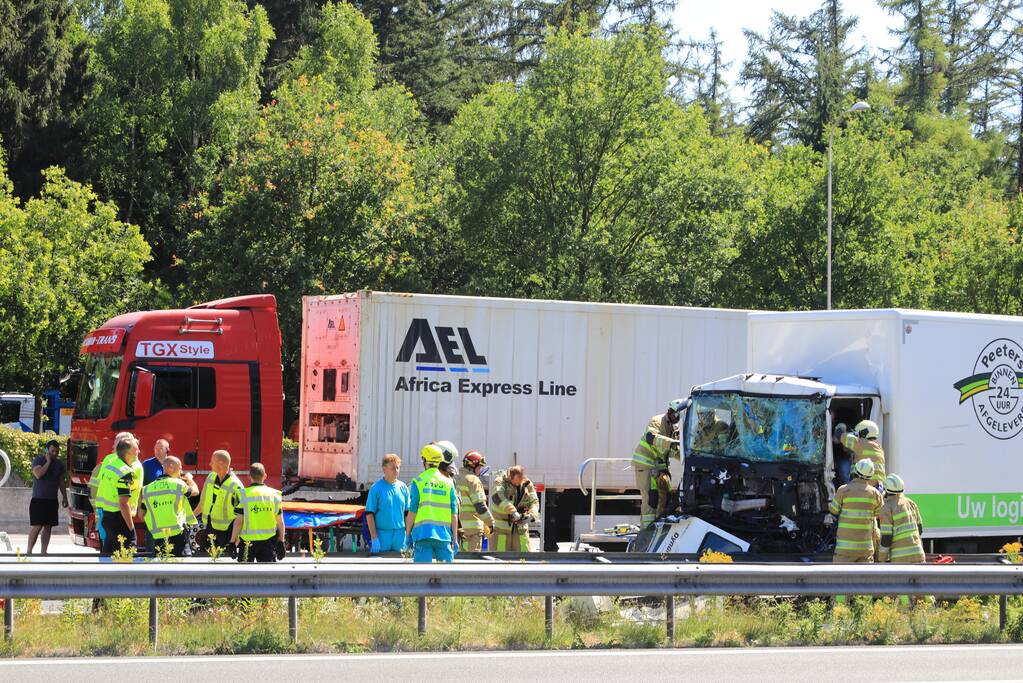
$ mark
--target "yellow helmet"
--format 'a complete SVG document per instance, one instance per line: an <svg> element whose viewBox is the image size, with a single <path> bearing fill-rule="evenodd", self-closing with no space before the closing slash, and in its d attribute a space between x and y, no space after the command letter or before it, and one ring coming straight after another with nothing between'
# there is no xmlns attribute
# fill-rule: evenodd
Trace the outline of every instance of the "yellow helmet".
<svg viewBox="0 0 1023 683"><path fill-rule="evenodd" d="M424 446L421 451L421 456L425 464L430 467L436 467L442 462L443 456L443 452L441 448L435 444L430 443Z"/></svg>
<svg viewBox="0 0 1023 683"><path fill-rule="evenodd" d="M884 485L885 491L893 493L902 493L905 489L905 485L903 479L898 475L893 473L887 475L884 481Z"/></svg>
<svg viewBox="0 0 1023 683"><path fill-rule="evenodd" d="M863 459L856 462L853 467L855 474L861 478L866 479L872 478L874 473L874 463L868 459Z"/></svg>
<svg viewBox="0 0 1023 683"><path fill-rule="evenodd" d="M879 428L877 424L870 420L862 420L855 426L854 431L860 438L873 439L877 439L879 436Z"/></svg>

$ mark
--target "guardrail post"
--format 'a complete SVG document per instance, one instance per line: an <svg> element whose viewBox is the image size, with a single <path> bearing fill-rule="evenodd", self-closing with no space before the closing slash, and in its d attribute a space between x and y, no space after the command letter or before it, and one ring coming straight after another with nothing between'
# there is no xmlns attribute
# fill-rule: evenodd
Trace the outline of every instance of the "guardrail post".
<svg viewBox="0 0 1023 683"><path fill-rule="evenodd" d="M6 598L4 601L4 636L6 641L10 641L13 639L14 631L14 602L13 598Z"/></svg>
<svg viewBox="0 0 1023 683"><path fill-rule="evenodd" d="M289 636L292 642L296 642L298 638L298 622L297 597L289 597L288 600Z"/></svg>
<svg viewBox="0 0 1023 683"><path fill-rule="evenodd" d="M418 635L421 636L425 635L427 623L427 597L418 597Z"/></svg>
<svg viewBox="0 0 1023 683"><path fill-rule="evenodd" d="M673 644L675 639L675 595L665 595L666 635L669 644Z"/></svg>
<svg viewBox="0 0 1023 683"><path fill-rule="evenodd" d="M152 597L149 600L149 641L152 646L156 646L158 641L159 626L158 619L158 598Z"/></svg>
<svg viewBox="0 0 1023 683"><path fill-rule="evenodd" d="M1006 627L1007 617L1007 595L1003 594L999 596L999 630L1004 631Z"/></svg>
<svg viewBox="0 0 1023 683"><path fill-rule="evenodd" d="M553 635L554 609L554 596L545 596L545 632L547 639L551 639Z"/></svg>

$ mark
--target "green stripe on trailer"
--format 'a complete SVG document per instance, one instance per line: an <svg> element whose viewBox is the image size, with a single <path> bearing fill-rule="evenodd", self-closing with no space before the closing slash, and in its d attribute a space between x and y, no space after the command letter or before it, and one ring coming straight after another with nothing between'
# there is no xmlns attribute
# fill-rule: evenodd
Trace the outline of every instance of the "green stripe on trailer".
<svg viewBox="0 0 1023 683"><path fill-rule="evenodd" d="M1023 492L1005 493L931 494L913 494L908 497L917 503L925 530L929 528L940 528L1003 527L1017 525L1023 526Z"/></svg>

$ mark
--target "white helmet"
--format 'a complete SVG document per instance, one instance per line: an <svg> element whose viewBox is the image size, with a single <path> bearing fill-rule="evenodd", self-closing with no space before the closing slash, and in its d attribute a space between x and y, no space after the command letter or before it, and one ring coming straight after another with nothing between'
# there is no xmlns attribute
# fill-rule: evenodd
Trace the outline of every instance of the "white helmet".
<svg viewBox="0 0 1023 683"><path fill-rule="evenodd" d="M865 479L872 479L875 469L873 462L868 459L861 459L854 464L853 469L854 473L859 477Z"/></svg>
<svg viewBox="0 0 1023 683"><path fill-rule="evenodd" d="M452 442L445 440L443 441L437 441L435 445L439 447L444 453L448 461L452 463L457 462L459 454L457 449Z"/></svg>
<svg viewBox="0 0 1023 683"><path fill-rule="evenodd" d="M680 413L684 411L688 408L691 403L691 399L686 399L678 398L670 401L669 406L669 410L676 413Z"/></svg>
<svg viewBox="0 0 1023 683"><path fill-rule="evenodd" d="M859 438L876 439L879 437L879 428L877 424L870 420L862 420L855 426L854 430Z"/></svg>

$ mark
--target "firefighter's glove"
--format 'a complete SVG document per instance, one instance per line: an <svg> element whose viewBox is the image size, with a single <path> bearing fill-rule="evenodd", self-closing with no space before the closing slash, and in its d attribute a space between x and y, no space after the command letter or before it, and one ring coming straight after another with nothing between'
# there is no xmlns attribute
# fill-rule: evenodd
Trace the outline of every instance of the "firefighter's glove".
<svg viewBox="0 0 1023 683"><path fill-rule="evenodd" d="M842 439L848 431L848 428L844 423L840 423L835 426L834 431L834 439L837 441L841 441Z"/></svg>
<svg viewBox="0 0 1023 683"><path fill-rule="evenodd" d="M833 526L835 522L834 516L829 513L824 518L823 522L825 526Z"/></svg>
<svg viewBox="0 0 1023 683"><path fill-rule="evenodd" d="M224 554L232 559L236 559L238 555L238 548L236 542L229 542L224 550Z"/></svg>
<svg viewBox="0 0 1023 683"><path fill-rule="evenodd" d="M513 511L510 518L513 524L519 523L522 519L522 515L517 511Z"/></svg>
<svg viewBox="0 0 1023 683"><path fill-rule="evenodd" d="M381 544L379 538L375 538L371 540L370 547L370 553L375 555L381 553Z"/></svg>
<svg viewBox="0 0 1023 683"><path fill-rule="evenodd" d="M278 561L283 560L286 554L285 542L281 540L277 540L275 545L276 557Z"/></svg>

